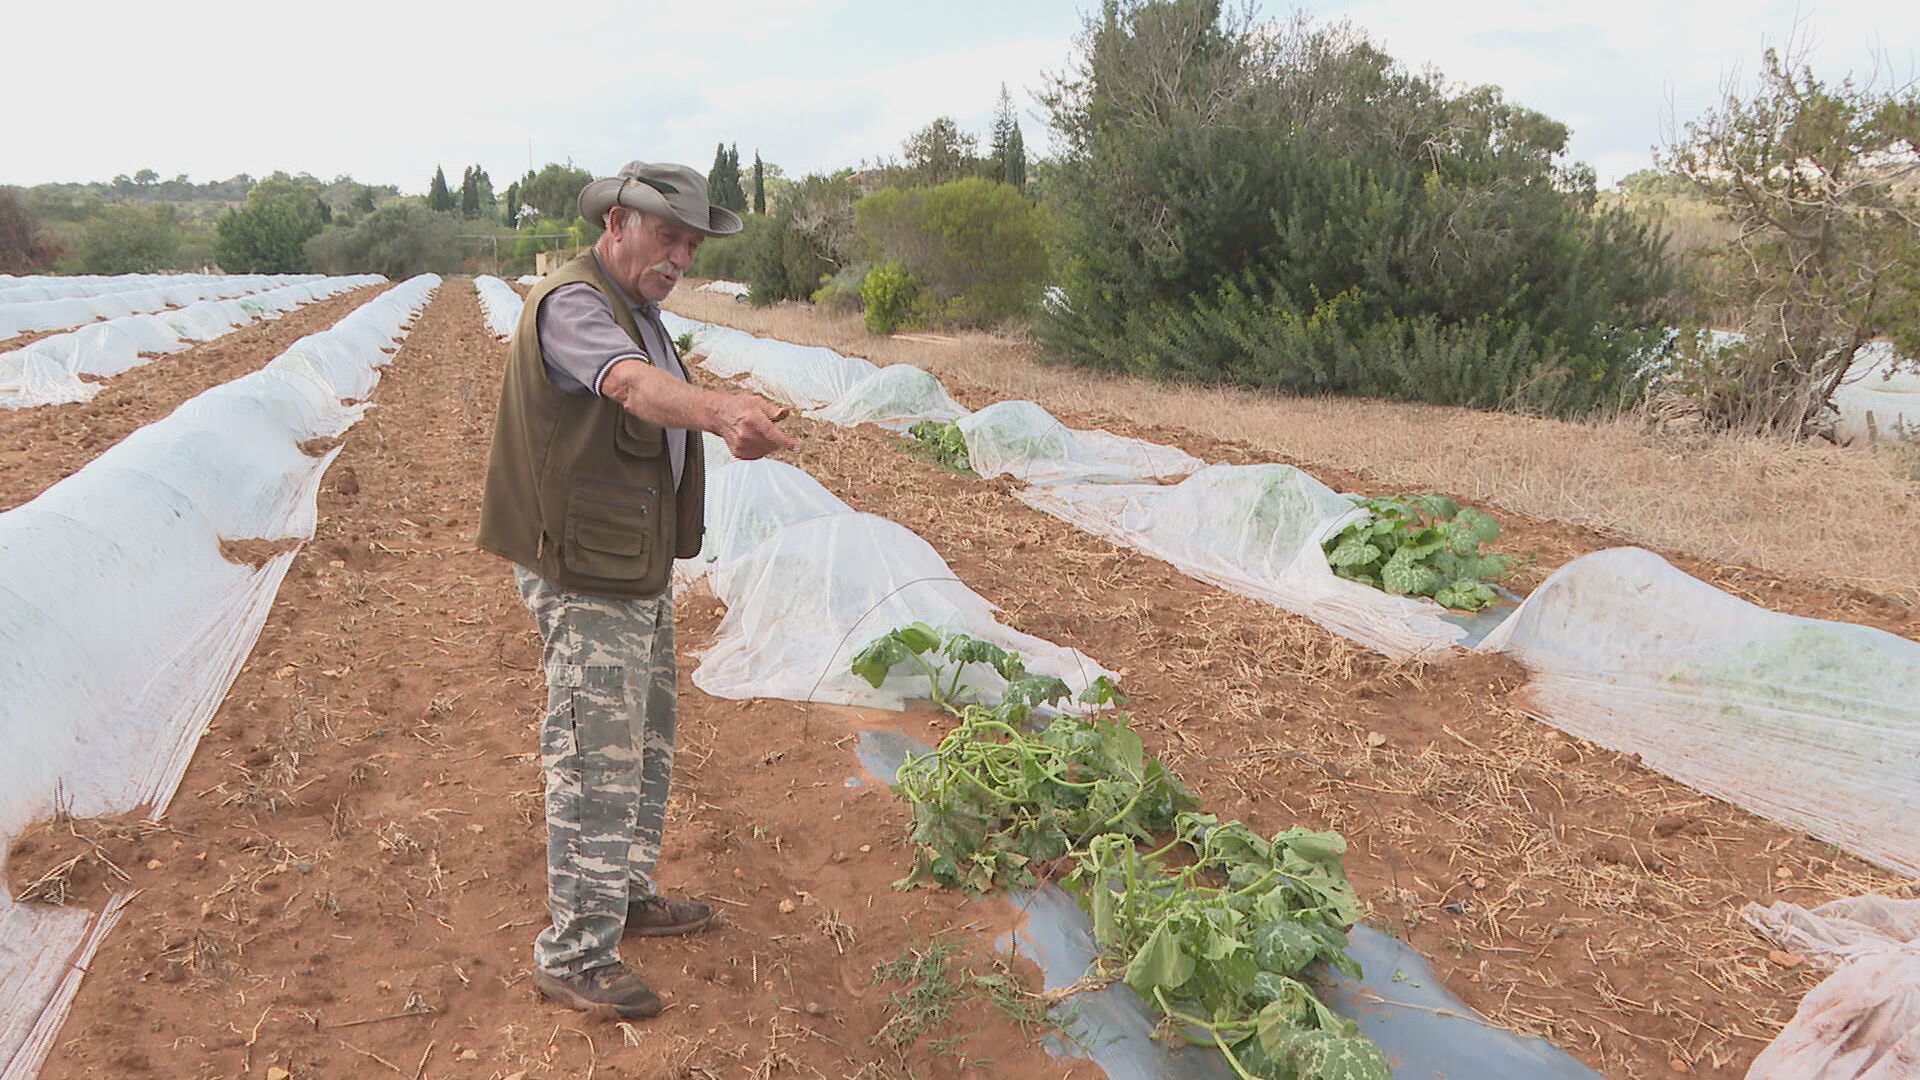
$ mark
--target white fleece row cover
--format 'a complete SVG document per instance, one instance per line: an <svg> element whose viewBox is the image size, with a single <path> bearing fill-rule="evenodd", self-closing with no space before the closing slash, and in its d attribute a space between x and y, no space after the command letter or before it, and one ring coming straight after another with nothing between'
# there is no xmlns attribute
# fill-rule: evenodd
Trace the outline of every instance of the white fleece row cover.
<svg viewBox="0 0 1920 1080"><path fill-rule="evenodd" d="M829 348L802 346L744 334L696 336L695 347L705 354L704 368L726 379L745 375L748 388L773 400L801 409L811 409L838 401L846 392L877 369L865 359L846 357Z"/></svg>
<svg viewBox="0 0 1920 1080"><path fill-rule="evenodd" d="M954 402L934 376L912 365L891 365L880 369L863 358L845 356L829 348L798 345L699 322L663 311L663 321L672 335L692 334L694 353L704 357L700 364L712 374L729 379L745 376L745 386L767 398L803 410L808 417L850 427L868 422L899 431L920 420L949 422L967 414L967 410Z"/></svg>
<svg viewBox="0 0 1920 1080"><path fill-rule="evenodd" d="M239 295L232 288L253 291L320 278L319 274L198 274L131 273L118 275L0 275L0 304L86 297L151 289L163 292L180 289L169 302L177 305L211 297Z"/></svg>
<svg viewBox="0 0 1920 1080"><path fill-rule="evenodd" d="M27 504L0 514L0 852L26 826L60 808L81 817L165 810L198 742L256 639L293 554L281 554L257 568L222 557L222 539L312 537L317 487L333 455L310 457L299 444L343 433L368 406L341 403L367 397L391 348L440 282L431 275L412 279L355 310L331 331L310 336L260 370L192 397L168 416L137 431ZM112 920L106 916L92 927L86 911L17 904L0 894L0 1080L29 1080L45 1058L77 986L80 964Z"/></svg>
<svg viewBox="0 0 1920 1080"><path fill-rule="evenodd" d="M1802 619L1766 611L1694 579L1646 551L1629 548L1594 553L1567 564L1486 636L1479 648L1511 652L1535 671L1534 700L1542 721L1642 759L1669 776L1898 870L1920 876L1920 831L1905 826L1903 813L1920 798L1920 643L1857 625ZM1427 600L1396 596L1335 576L1324 558L1321 542L1361 515L1350 499L1289 465L1207 466L1176 485L1098 482L1133 468L1174 470L1183 464L1170 447L1104 455L1087 449L1090 433L1067 431L1033 404L1009 401L960 419L975 469L1043 480L1017 492L1025 503L1099 536L1161 559L1196 578L1297 613L1387 656L1443 656L1499 614L1484 614L1480 626Z"/></svg>
<svg viewBox="0 0 1920 1080"><path fill-rule="evenodd" d="M1751 903L1742 912L1750 923L1784 948L1803 956L1819 966L1838 969L1805 997L1785 1030L1752 1062L1746 1080L1907 1080L1920 1075L1920 900L1895 900L1875 895L1832 901L1810 911L1782 901L1765 908Z"/></svg>
<svg viewBox="0 0 1920 1080"><path fill-rule="evenodd" d="M934 549L909 529L882 517L854 512L801 469L775 460L737 462L715 457L708 488L708 531L702 560L676 568L682 582L704 572L727 612L691 680L703 691L727 699L767 697L898 709L929 694L925 676L897 673L876 689L849 671L852 658L872 640L897 627L919 622L972 635L1023 655L1030 670L1062 678L1076 693L1108 671L1081 653L1008 628L996 620L997 608L961 583ZM997 674L976 664L963 673L962 692L996 700L1006 685Z"/></svg>
<svg viewBox="0 0 1920 1080"><path fill-rule="evenodd" d="M1205 462L1177 448L1113 434L1103 430L1086 431L1069 428L1035 402L1001 401L955 421L965 438L971 469L984 478L1004 474L1031 484L1135 482L1186 476L1204 467Z"/></svg>
<svg viewBox="0 0 1920 1080"><path fill-rule="evenodd" d="M378 274L326 278L279 287L226 300L205 300L172 310L120 317L40 340L0 355L0 408L17 408L86 401L99 394L100 384L81 380L80 375L108 378L147 362L154 356L181 351L198 342L210 341L258 320L273 319L303 305L386 280Z"/></svg>
<svg viewBox="0 0 1920 1080"><path fill-rule="evenodd" d="M1584 556L1561 567L1479 645L1482 650L1512 653L1533 671L1529 694L1545 720L1561 729L1640 758L1646 765L1691 786L1910 875L1920 875L1920 833L1911 818L1920 790L1920 644L1878 629L1786 615L1756 606L1691 577L1649 551L1621 547Z"/></svg>
<svg viewBox="0 0 1920 1080"><path fill-rule="evenodd" d="M1206 466L1177 485L1066 483L1032 485L1016 493L1025 503L1095 535L1163 560L1192 577L1310 618L1324 627L1389 656L1443 655L1465 637L1465 629L1448 620L1446 610L1428 600L1394 596L1333 574L1320 545L1323 539L1365 515L1347 498L1294 467L1282 464Z"/></svg>
<svg viewBox="0 0 1920 1080"><path fill-rule="evenodd" d="M125 275L108 278L17 278L12 285L0 286L0 340L31 332L71 329L98 320L152 312L211 299L225 299L274 288L319 280L322 275Z"/></svg>
<svg viewBox="0 0 1920 1080"><path fill-rule="evenodd" d="M713 280L698 287L697 291L711 292L731 296L737 299L749 296L751 291L750 286L744 283L724 280Z"/></svg>
<svg viewBox="0 0 1920 1080"><path fill-rule="evenodd" d="M479 298L487 328L498 339L504 341L510 339L522 313L523 299L513 288L500 278L488 275L479 275L474 278L474 285Z"/></svg>

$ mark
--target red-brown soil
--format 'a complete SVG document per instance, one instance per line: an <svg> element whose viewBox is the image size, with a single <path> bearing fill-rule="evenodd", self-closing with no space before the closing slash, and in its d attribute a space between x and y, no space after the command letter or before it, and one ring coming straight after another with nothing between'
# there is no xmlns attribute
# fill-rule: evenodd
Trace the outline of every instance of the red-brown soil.
<svg viewBox="0 0 1920 1080"><path fill-rule="evenodd" d="M527 985L530 940L543 916L543 835L534 742L543 696L536 641L504 565L470 546L504 346L485 334L471 289L451 280L418 323L322 488L319 536L299 554L255 651L209 731L161 830L138 830L121 868L141 892L92 964L44 1077L368 1076L447 1077L1095 1077L1093 1066L1050 1059L1010 1016L978 1000L907 1048L888 1046L899 985L874 981L874 968L949 939L972 971L993 970L992 938L1011 921L1002 902L888 888L906 865L904 809L872 781L855 788L851 735L865 725L893 725L934 740L937 718L706 697L686 680L721 611L699 591L680 604L681 746L662 877L669 889L712 898L725 912L719 926L685 939L633 939L624 949L671 1005L662 1017L626 1028L544 1003ZM904 455L889 435L790 420L803 445L790 457L857 509L881 513L919 532L1016 628L1082 649L1124 675L1137 725L1212 810L1271 831L1295 825L1342 830L1371 923L1418 946L1454 992L1498 1022L1544 1035L1610 1077L1739 1076L1818 975L1775 967L1737 915L1745 900L1815 902L1870 888L1912 895L1911 886L1528 719L1517 706L1526 673L1500 657L1468 657L1434 666L1389 663L1288 614L1199 583L1027 508L1006 487L951 475ZM40 481L8 468L0 506L22 502ZM47 857L53 828L11 869L15 883ZM1220 458L1177 430L1145 433Z"/></svg>

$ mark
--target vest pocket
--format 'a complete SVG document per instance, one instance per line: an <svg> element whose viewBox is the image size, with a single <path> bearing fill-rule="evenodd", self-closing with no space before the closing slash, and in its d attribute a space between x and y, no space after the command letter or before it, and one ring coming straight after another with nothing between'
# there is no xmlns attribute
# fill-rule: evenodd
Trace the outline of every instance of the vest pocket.
<svg viewBox="0 0 1920 1080"><path fill-rule="evenodd" d="M618 451L628 456L647 458L657 457L663 453L665 448L664 429L660 426L641 419L623 411L615 431L615 444Z"/></svg>
<svg viewBox="0 0 1920 1080"><path fill-rule="evenodd" d="M567 569L585 576L613 580L635 580L645 575L661 509L657 487L629 487L577 482L567 501L562 557Z"/></svg>

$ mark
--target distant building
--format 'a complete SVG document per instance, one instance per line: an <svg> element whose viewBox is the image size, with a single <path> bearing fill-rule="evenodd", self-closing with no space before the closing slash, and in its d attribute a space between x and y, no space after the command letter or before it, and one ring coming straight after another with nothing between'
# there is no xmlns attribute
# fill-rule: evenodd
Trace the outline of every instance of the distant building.
<svg viewBox="0 0 1920 1080"><path fill-rule="evenodd" d="M847 178L857 189L863 197L873 194L885 185L887 171L879 168L856 171Z"/></svg>

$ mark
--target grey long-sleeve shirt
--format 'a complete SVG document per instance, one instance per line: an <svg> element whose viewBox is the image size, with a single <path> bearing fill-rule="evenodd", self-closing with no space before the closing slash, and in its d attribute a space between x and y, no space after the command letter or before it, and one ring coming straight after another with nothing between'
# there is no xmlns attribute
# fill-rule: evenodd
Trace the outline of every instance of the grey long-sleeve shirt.
<svg viewBox="0 0 1920 1080"><path fill-rule="evenodd" d="M542 302L537 317L539 340L549 379L564 392L578 396L599 395L604 377L613 364L625 359L641 359L684 381L688 379L659 317L657 305L628 302L646 348L638 350L629 336L617 323L605 297L590 284L576 283L553 290ZM675 486L679 485L683 476L687 431L669 427L666 432Z"/></svg>

